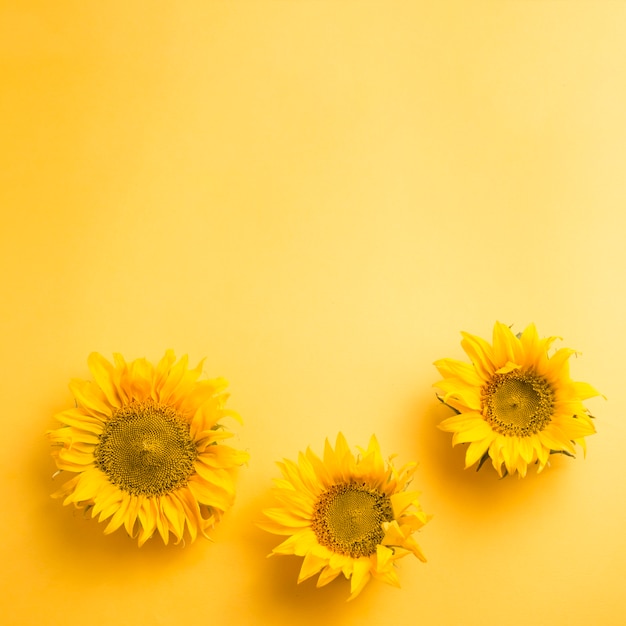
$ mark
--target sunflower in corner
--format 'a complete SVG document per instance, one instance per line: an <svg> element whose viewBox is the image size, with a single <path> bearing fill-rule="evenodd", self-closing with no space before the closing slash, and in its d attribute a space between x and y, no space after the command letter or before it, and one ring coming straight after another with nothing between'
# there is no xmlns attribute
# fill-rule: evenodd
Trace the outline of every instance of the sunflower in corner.
<svg viewBox="0 0 626 626"><path fill-rule="evenodd" d="M155 367L144 358L128 362L117 353L112 364L98 353L92 353L87 360L94 381L75 379L69 385L77 407L60 412L55 417L63 426L48 433L58 471L74 474L53 496L86 511L101 522L109 520L104 532L108 535L123 526L141 546L157 532L167 545L171 532L178 542L187 537L193 542L200 532L204 537L232 504L235 493L235 468L248 460L248 454L223 444L223 440L233 436L219 422L222 418L231 417L241 421L236 413L225 408L227 382L223 379L201 380L202 362L195 369L189 369L186 355L177 362L173 351L168 350Z"/></svg>
<svg viewBox="0 0 626 626"><path fill-rule="evenodd" d="M397 560L411 553L422 561L426 560L413 536L430 518L421 510L417 492L405 490L415 470L415 463L408 464L398 470L390 462L384 463L376 436L372 436L367 449L359 449L360 455L356 456L351 452L344 436L340 432L334 447L326 440L322 459L309 449L299 455L297 463L287 459L277 463L283 477L275 480L273 493L280 506L263 511L268 520L258 523L267 532L287 536L269 555L296 555L304 558L297 583L319 574L317 587L324 586L342 574L350 581L350 601L357 596L372 577L395 586L400 586L394 566Z"/></svg>
<svg viewBox="0 0 626 626"><path fill-rule="evenodd" d="M586 452L585 437L596 433L592 418L582 401L602 394L588 383L571 381L568 360L576 351L562 347L549 356L549 348L558 337L539 338L535 325L531 323L520 335L515 335L507 325L497 322L494 327L492 344L479 337L463 332L461 345L471 361L471 365L455 359L444 359L434 362L443 379L433 385L443 392L439 399L457 414L444 420L439 426L442 430L453 433L452 444L468 443L465 468L478 464L478 470L488 458L500 476L517 472L520 477L524 477L530 464L537 463L539 473L547 466L551 454L558 453L574 456L577 443Z"/></svg>

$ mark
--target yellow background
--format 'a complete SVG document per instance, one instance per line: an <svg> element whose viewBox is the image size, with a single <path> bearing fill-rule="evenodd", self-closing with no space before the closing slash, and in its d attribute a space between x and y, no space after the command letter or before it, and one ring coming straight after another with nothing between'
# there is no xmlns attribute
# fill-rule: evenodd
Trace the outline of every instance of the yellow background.
<svg viewBox="0 0 626 626"><path fill-rule="evenodd" d="M626 192L626 3L597 1L233 2L71 2L0 2L2 343L1 571L3 623L12 625L199 624L265 624L616 625L625 621L626 540L624 363ZM151 542L140 550L122 532L105 538L101 526L48 497L58 484L43 432L55 425L51 415L73 404L66 382L87 375L86 358L91 351L157 359L168 346L196 362L207 355L206 374L231 380L230 406L244 415L234 445L250 450L251 462L240 471L237 503L208 540L183 549ZM372 582L355 602L345 603L349 586L342 579L319 591L312 580L296 587L299 558L264 558L279 539L255 528L279 460L310 445L317 450L341 429L355 446L377 433L384 453L420 462L414 483L433 518L418 537L429 563L407 558L400 563L401 590ZM450 436L434 427L449 412L434 399L435 358L461 357L460 329L488 337L496 318L519 330L534 320L542 335L558 335L584 355L572 361L572 377L595 384L609 399L589 401L600 434L590 438L587 460L558 457L543 474L499 481L491 469L463 472L463 449L451 449Z"/></svg>

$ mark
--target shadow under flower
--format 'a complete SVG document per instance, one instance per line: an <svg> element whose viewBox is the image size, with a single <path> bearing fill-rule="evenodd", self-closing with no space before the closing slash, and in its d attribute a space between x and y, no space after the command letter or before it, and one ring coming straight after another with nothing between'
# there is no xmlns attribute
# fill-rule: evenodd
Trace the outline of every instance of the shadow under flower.
<svg viewBox="0 0 626 626"><path fill-rule="evenodd" d="M253 554L258 566L253 568L256 577L251 581L255 588L254 598L261 606L257 607L259 615L273 615L275 623L281 622L281 616L299 620L304 610L312 623L328 620L328 611L331 606L334 618L340 619L344 612L350 612L352 605L363 601L377 581L372 581L354 602L347 602L350 592L350 581L341 576L324 587L316 588L317 574L299 584L297 582L303 558L292 555L275 555L269 556L273 548L287 538L269 533L256 526L256 522L263 519L262 510L276 504L268 489L266 493L249 503L240 515L250 520L247 531L243 531L240 538L244 549Z"/></svg>
<svg viewBox="0 0 626 626"><path fill-rule="evenodd" d="M560 458L551 459L551 467L546 468L541 474L537 474L535 466L530 466L525 479L519 479L518 475L500 478L488 459L478 472L477 464L465 470L465 452L468 444L452 446L450 434L439 430L437 425L454 412L440 402L434 394L420 399L412 415L407 416L407 432L411 432L417 444L416 457L420 462L420 484L428 484L425 500L439 499L460 513L487 518L500 508L523 506L525 501L532 496L540 481L545 485L552 483L556 478L563 461L560 455L552 455Z"/></svg>
<svg viewBox="0 0 626 626"><path fill-rule="evenodd" d="M152 571L157 578L160 572L171 563L184 563L189 566L205 557L206 551L211 549L212 543L199 537L194 544L194 550L184 549L189 543L181 542L176 545L175 538L171 535L169 545L165 545L157 533L139 549L136 538L132 538L122 529L108 535L103 534L107 522L101 523L87 512L71 506L63 506L62 501L53 499L50 495L73 476L67 472L54 477L55 467L44 439L41 446L34 446L29 473L24 477L29 491L35 498L31 546L40 556L40 562L48 564L52 575L62 574L68 583L84 580L84 562L98 565L90 568L90 577L94 583L111 579L131 581L139 570L143 576Z"/></svg>

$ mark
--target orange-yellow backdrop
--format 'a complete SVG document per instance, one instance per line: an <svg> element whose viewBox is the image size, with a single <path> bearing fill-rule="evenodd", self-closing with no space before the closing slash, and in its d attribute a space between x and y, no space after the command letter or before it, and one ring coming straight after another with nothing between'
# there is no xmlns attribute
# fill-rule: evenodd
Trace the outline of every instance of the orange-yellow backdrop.
<svg viewBox="0 0 626 626"><path fill-rule="evenodd" d="M3 623L12 625L351 624L519 625L523 624L618 625L625 619L626 543L624 361L626 193L626 3L591 1L238 2L28 1L0 2L2 335L1 574ZM206 374L231 380L231 405L246 418L234 443L250 451L252 461L240 473L237 502L212 537L183 549L152 542L140 550L122 533L105 538L100 525L50 499L54 467L44 435L55 413L73 403L66 384L74 376L87 377L86 358L91 351L158 358L166 347L206 360ZM419 536L428 564L405 559L400 563L401 590L372 582L355 602L345 603L349 587L343 580L317 591L312 580L296 587L297 557L264 558L278 539L255 528L279 460L336 435L339 429L360 446L376 431L385 453L420 462L414 484L433 518ZM533 320L543 335L558 335L584 355L572 362L573 377L598 386L608 398L588 403L598 418L587 459L558 457L544 474L500 481L490 469L463 472L463 453L434 425L448 413L434 398L435 358L462 357L459 330L488 335L496 318L520 329Z"/></svg>

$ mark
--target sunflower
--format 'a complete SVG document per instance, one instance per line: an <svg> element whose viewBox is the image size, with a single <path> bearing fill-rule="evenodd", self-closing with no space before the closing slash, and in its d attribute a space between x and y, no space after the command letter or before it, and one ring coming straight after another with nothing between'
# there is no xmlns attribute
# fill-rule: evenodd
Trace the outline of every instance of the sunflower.
<svg viewBox="0 0 626 626"><path fill-rule="evenodd" d="M52 497L63 498L63 505L73 504L102 521L109 520L104 532L108 534L122 527L142 545L157 531L166 545L171 531L179 543L186 535L193 541L216 523L234 501L234 469L248 460L248 454L223 444L231 435L218 421L227 416L240 420L236 413L224 408L227 397L225 379L201 380L202 362L194 369L189 369L187 355L177 362L173 351L168 350L155 367L143 358L127 363L121 355L114 354L114 365L97 353L92 353L87 360L94 382L74 378L69 385L77 405L54 416L64 426L48 432L58 471L76 474Z"/></svg>
<svg viewBox="0 0 626 626"><path fill-rule="evenodd" d="M588 383L571 381L569 370L569 359L576 351L562 347L549 356L549 348L557 337L539 338L535 325L531 324L518 336L499 321L494 325L492 346L479 337L463 332L461 345L473 364L451 359L436 360L435 365L444 379L435 384L444 394L439 398L457 413L438 425L442 430L453 433L452 444L469 443L466 453L466 469L478 462L478 470L489 457L500 476L517 472L524 478L529 464L537 463L539 472L545 468L552 452L574 456L576 443L586 452L585 437L596 432L591 417L581 401L601 394Z"/></svg>
<svg viewBox="0 0 626 626"><path fill-rule="evenodd" d="M399 470L383 460L376 437L372 435L367 450L359 448L361 455L356 457L351 452L344 437L340 432L333 448L327 439L322 460L309 449L299 455L297 463L286 459L278 464L284 478L275 480L273 492L281 506L264 510L266 519L258 525L271 533L289 536L270 553L305 557L298 578L299 583L319 573L317 587L325 586L340 574L351 580L350 600L357 596L372 577L399 587L399 581L394 568L395 561L411 553L422 561L426 560L412 535L428 521L429 517L421 511L417 492L405 490L415 470L415 463L408 464Z"/></svg>

